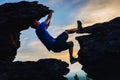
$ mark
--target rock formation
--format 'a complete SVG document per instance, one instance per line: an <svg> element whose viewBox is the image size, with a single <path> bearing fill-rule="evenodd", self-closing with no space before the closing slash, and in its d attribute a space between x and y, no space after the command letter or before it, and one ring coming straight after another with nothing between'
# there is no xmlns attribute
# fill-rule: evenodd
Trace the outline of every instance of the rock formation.
<svg viewBox="0 0 120 80"><path fill-rule="evenodd" d="M35 1L34 2L20 1L22 2L14 3L6 3L2 5L0 5L0 54L1 52L0 56L0 60L9 61L13 61L16 55L17 50L20 46L20 42L19 39L20 35L20 31L27 29L31 26L33 25L33 21L36 19L38 19L38 20L46 15L50 12L49 7L47 7L41 4L37 4L39 3Z"/></svg>
<svg viewBox="0 0 120 80"><path fill-rule="evenodd" d="M8 3L1 5L0 6L0 80L66 80L68 79L63 76L66 75L69 71L70 70L66 67L70 66L65 62L55 59L46 59L40 60L36 62L12 62L16 56L17 50L20 46L20 40L19 42L20 36L20 32L23 30L27 29L31 26L32 26L34 20L37 19L39 20L40 18L45 16L45 15L49 14L50 11L49 8L41 4L37 4L39 3L35 1L33 2L21 1L22 2L14 3Z"/></svg>
<svg viewBox="0 0 120 80"><path fill-rule="evenodd" d="M69 69L67 68L69 65L67 63L60 60L52 59L42 59L36 62L29 62L31 61L26 62L22 62L6 63L8 64L4 63L1 63L0 66L0 80L66 80L68 79L63 76L66 75L69 71Z"/></svg>
<svg viewBox="0 0 120 80"><path fill-rule="evenodd" d="M118 17L108 22L100 23L98 23L94 25L81 29L77 32L82 33L90 33L90 34L86 36L82 36L76 37L80 45L80 49L78 53L80 65L81 64L83 65L82 69L87 73L89 77L93 78L95 80L119 80L120 78L120 36L119 38L120 32L120 17Z"/></svg>

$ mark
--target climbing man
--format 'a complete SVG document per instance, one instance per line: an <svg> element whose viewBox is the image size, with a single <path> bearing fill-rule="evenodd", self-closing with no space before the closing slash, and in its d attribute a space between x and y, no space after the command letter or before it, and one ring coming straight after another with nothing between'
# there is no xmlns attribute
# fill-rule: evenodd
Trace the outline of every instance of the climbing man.
<svg viewBox="0 0 120 80"><path fill-rule="evenodd" d="M79 28L75 28L67 30L66 30L62 33L56 38L53 38L49 33L47 30L49 26L51 21L52 15L54 12L55 11L51 10L47 17L47 19L43 22L40 23L38 20L34 20L33 25L35 26L30 26L35 29L36 29L36 34L41 41L46 47L49 51L58 52L59 52L69 49L70 61L71 64L75 63L77 60L77 58L74 58L73 55L73 47L74 45L72 41L67 42L68 36L68 34L76 32L78 29Z"/></svg>

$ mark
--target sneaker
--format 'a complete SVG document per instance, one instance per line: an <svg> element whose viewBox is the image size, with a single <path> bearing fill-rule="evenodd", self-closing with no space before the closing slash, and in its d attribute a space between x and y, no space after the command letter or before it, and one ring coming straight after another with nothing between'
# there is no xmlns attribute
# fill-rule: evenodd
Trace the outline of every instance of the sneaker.
<svg viewBox="0 0 120 80"><path fill-rule="evenodd" d="M70 63L72 64L78 61L77 58L72 57L71 59L70 57Z"/></svg>
<svg viewBox="0 0 120 80"><path fill-rule="evenodd" d="M81 21L78 20L77 22L78 26L77 25L78 31L77 29L76 33L83 33L83 30Z"/></svg>
<svg viewBox="0 0 120 80"><path fill-rule="evenodd" d="M78 20L77 23L78 26L77 27L78 29L82 29L82 25L81 21Z"/></svg>

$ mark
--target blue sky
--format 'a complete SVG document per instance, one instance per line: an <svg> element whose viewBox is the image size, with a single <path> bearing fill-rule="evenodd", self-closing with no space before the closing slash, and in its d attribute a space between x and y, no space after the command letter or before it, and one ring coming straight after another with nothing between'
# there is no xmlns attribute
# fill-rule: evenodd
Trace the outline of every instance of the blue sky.
<svg viewBox="0 0 120 80"><path fill-rule="evenodd" d="M115 17L120 16L120 5L119 7L120 0L36 0L37 1L39 1L39 3L43 4L49 7L55 11L53 16L50 28L48 29L51 35L52 35L55 37L57 36L66 29L73 28L77 26L76 22L77 20L81 20L83 24L84 27L90 25L100 22L108 21L109 20L114 18ZM44 46L38 39L35 34L34 29L31 29L31 28L27 30L21 32L21 47L18 51L18 54L16 60L18 60L27 61L25 60L35 61L39 59L46 58L55 58L60 59L64 61L69 62L69 58L68 51L64 51L60 53L57 54L52 52L47 51L47 50ZM76 36L80 36L80 34L72 34L74 35L70 35L69 41L70 40L74 41L75 46L74 51L74 56L77 57L77 53L80 48L76 40L75 39ZM71 72L77 73L76 72L80 71L81 65L77 63L73 65L70 65ZM14 2L23 1L21 0L0 0L0 4L2 4L8 2ZM28 1L35 1L35 0L25 0ZM41 19L44 20L45 18Z"/></svg>

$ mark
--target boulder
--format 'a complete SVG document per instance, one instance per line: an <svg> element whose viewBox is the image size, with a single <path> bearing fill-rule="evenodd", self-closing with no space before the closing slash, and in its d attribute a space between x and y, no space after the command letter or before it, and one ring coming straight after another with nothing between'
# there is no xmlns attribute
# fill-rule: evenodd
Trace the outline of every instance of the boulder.
<svg viewBox="0 0 120 80"><path fill-rule="evenodd" d="M119 75L120 77L120 36L119 38L120 32L120 17L117 17L107 22L94 24L94 25L87 27L84 28L79 30L79 33L89 33L89 35L76 37L80 45L80 49L78 53L79 58L79 63L83 65L82 69L87 73L89 77L93 78L95 80L118 80L120 79Z"/></svg>
<svg viewBox="0 0 120 80"><path fill-rule="evenodd" d="M20 62L20 61L9 63L0 62L0 80L69 80L65 77L63 76L65 75L69 72L68 65L69 67L68 63L65 62L57 59L52 59L52 58L50 59L42 59L38 61L34 62L36 61L32 61Z"/></svg>

